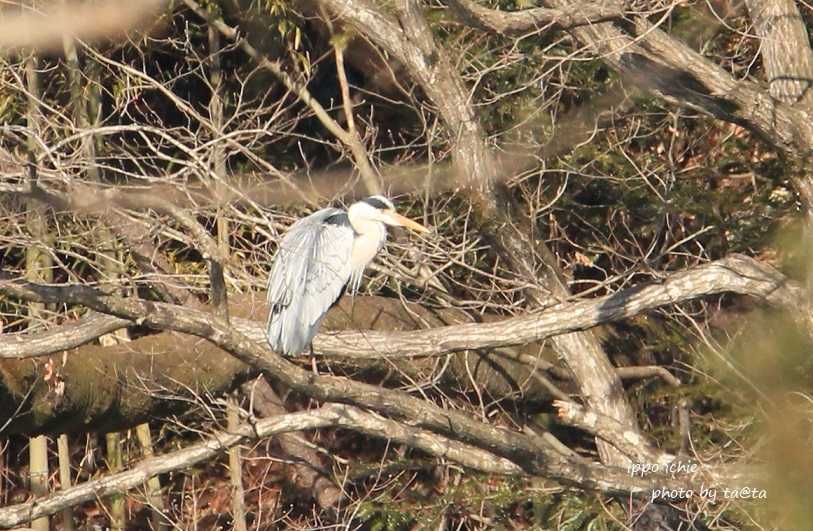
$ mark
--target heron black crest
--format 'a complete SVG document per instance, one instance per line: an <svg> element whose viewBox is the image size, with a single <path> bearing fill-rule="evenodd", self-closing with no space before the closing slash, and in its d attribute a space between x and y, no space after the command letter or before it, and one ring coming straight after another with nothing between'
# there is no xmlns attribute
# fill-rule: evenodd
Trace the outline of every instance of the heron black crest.
<svg viewBox="0 0 813 531"><path fill-rule="evenodd" d="M394 210L395 208L393 204L390 200L383 196L379 195L375 195L366 198L362 200L362 201L375 208L383 210Z"/></svg>

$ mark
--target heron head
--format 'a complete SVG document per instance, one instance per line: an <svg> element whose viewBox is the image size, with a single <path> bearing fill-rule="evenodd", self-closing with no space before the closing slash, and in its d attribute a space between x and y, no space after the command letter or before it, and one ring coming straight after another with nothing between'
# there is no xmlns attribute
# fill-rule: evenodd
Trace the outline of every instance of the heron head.
<svg viewBox="0 0 813 531"><path fill-rule="evenodd" d="M427 233L431 231L422 225L397 213L393 204L388 198L380 195L375 195L366 198L352 205L349 210L349 215L359 218L380 222L390 226L395 226L404 227L418 233Z"/></svg>

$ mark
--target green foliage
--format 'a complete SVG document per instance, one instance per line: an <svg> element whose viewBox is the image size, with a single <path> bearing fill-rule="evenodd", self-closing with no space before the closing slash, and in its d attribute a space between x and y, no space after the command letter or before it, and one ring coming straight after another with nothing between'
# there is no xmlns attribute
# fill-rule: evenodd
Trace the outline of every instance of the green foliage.
<svg viewBox="0 0 813 531"><path fill-rule="evenodd" d="M414 518L408 511L403 512L393 507L390 500L384 499L376 502L362 502L357 513L357 518L361 521L366 523L370 531L398 531L404 529L408 529L410 524L414 522Z"/></svg>

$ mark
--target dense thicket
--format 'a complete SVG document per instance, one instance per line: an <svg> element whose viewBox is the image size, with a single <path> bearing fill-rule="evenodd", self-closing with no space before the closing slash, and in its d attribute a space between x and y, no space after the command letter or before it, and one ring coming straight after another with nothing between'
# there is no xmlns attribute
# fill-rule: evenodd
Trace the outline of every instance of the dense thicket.
<svg viewBox="0 0 813 531"><path fill-rule="evenodd" d="M135 528L161 527L308 528L337 524L383 529L598 528L798 529L809 520L811 363L812 314L808 297L813 187L807 168L813 149L813 55L808 34L813 14L804 2L520 2L327 0L323 2L182 0L177 2L25 3L3 8L0 42L0 445L0 526L18 526L36 517ZM423 239L396 232L365 278L362 294L333 308L313 346L319 374L313 375L309 355L289 360L270 352L263 339L266 280L280 237L293 220L323 205L344 205L373 192L392 196L400 211L435 229ZM631 473L633 465L681 463L677 473ZM48 462L71 467L60 480L40 468ZM25 507L29 487L43 503ZM43 459L43 434L54 442Z"/></svg>

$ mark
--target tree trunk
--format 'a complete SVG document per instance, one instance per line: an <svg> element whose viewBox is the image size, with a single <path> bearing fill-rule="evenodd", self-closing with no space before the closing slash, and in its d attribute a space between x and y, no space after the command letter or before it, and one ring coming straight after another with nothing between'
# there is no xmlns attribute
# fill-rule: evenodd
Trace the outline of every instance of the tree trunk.
<svg viewBox="0 0 813 531"><path fill-rule="evenodd" d="M77 133L86 132L92 126L89 108L89 100L85 97L82 82L82 72L74 39L69 36L63 36L63 45L67 66L75 128ZM99 264L99 269L104 275L103 281L114 283L122 274L121 254L115 236L108 226L100 223L97 227L99 242L97 255ZM86 166L84 173L88 180L93 183L101 183L96 158L96 134L84 134L80 137L81 147ZM127 329L120 329L113 333L104 335L99 338L100 343L105 346L114 345L120 341L129 341ZM62 0L63 4L67 4L67 0ZM96 120L100 119L97 114Z"/></svg>
<svg viewBox="0 0 813 531"><path fill-rule="evenodd" d="M217 313L228 319L228 303L225 282L229 252L229 237L230 233L229 222L225 215L225 199L228 195L226 187L224 183L226 178L226 155L221 141L216 137L212 143L211 154L211 163L217 180L209 185L214 191L217 202L216 223L218 248L220 252L220 257L211 257L209 267L216 269L216 274L212 275L211 302ZM209 111L212 122L214 134L218 136L223 136L224 108L221 92L222 88L222 76L220 56L220 34L211 24L208 29L209 51L211 60L210 75L211 93L209 105Z"/></svg>

